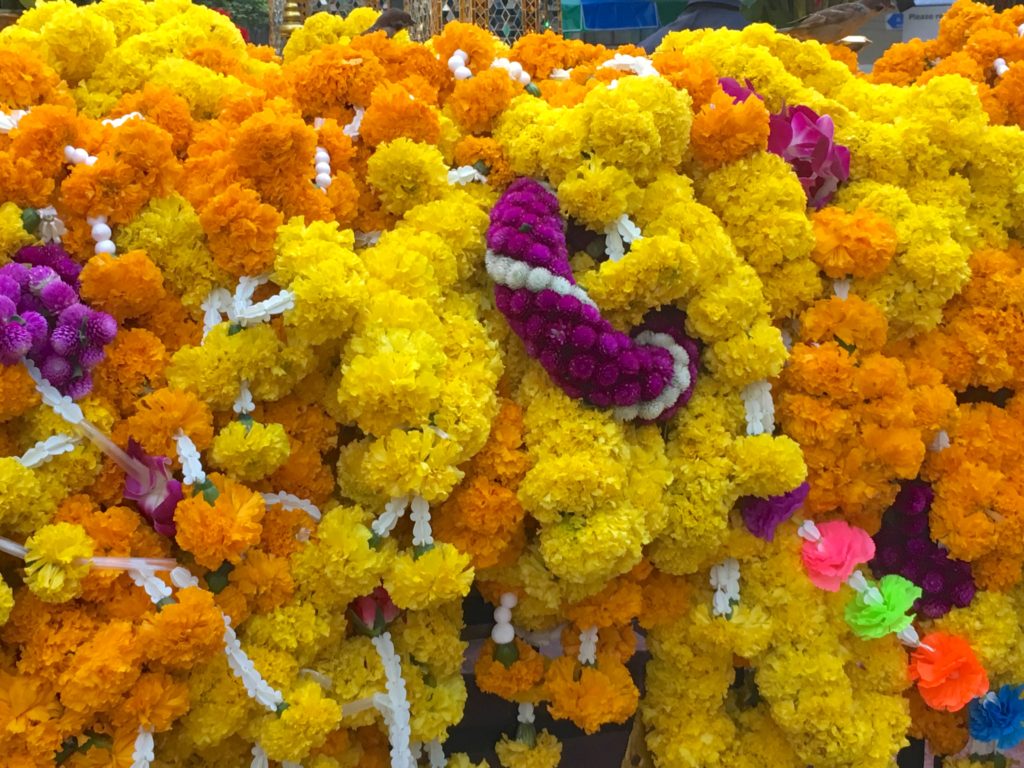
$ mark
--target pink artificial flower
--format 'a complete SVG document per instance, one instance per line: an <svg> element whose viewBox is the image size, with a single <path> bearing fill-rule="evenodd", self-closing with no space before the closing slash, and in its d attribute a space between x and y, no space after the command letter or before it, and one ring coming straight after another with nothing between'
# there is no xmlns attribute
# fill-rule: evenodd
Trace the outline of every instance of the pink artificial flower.
<svg viewBox="0 0 1024 768"><path fill-rule="evenodd" d="M821 538L816 541L805 541L801 553L803 563L809 578L817 587L832 592L838 591L840 587L853 573L856 568L870 560L874 556L875 548L873 540L864 530L851 526L844 521L832 521L816 525Z"/></svg>
<svg viewBox="0 0 1024 768"><path fill-rule="evenodd" d="M848 148L834 143L834 124L830 117L817 115L814 111L804 106L784 108L781 113L770 115L769 151L780 156L788 162L797 174L803 186L810 205L817 209L828 204L837 191L839 184L847 180L850 174L850 154Z"/></svg>
<svg viewBox="0 0 1024 768"><path fill-rule="evenodd" d="M391 599L387 591L382 586L378 586L371 594L353 600L348 609L357 631L372 637L381 635L386 629L399 615L400 611Z"/></svg>
<svg viewBox="0 0 1024 768"><path fill-rule="evenodd" d="M178 503L183 497L182 484L172 477L170 469L171 463L168 458L161 456L148 456L134 439L129 439L127 454L132 461L130 468L126 470L125 485L125 497L136 502L139 509L158 533L172 537L177 533L174 521L174 512Z"/></svg>

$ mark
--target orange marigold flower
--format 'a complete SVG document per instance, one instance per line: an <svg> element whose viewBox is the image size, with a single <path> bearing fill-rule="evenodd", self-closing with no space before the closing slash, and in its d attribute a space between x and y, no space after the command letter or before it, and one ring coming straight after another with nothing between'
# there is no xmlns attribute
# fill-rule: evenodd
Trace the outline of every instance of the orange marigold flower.
<svg viewBox="0 0 1024 768"><path fill-rule="evenodd" d="M627 575L612 579L600 592L574 604L565 606L563 610L565 617L580 627L585 628L595 626L601 629L618 625L628 624L641 613L643 605L642 591L639 584Z"/></svg>
<svg viewBox="0 0 1024 768"><path fill-rule="evenodd" d="M172 138L172 150L179 156L183 156L192 140L193 126L190 109L187 101L166 87L146 83L142 90L127 94L120 99L110 113L111 117L118 117L137 112L166 131Z"/></svg>
<svg viewBox="0 0 1024 768"><path fill-rule="evenodd" d="M943 58L963 48L970 35L974 29L984 23L990 23L996 15L995 10L987 5L969 0L958 0L943 16L940 21L938 38L933 42L932 52L935 58Z"/></svg>
<svg viewBox="0 0 1024 768"><path fill-rule="evenodd" d="M549 665L545 679L545 690L550 700L549 709L552 716L559 719L569 719L588 734L596 733L604 724L625 722L635 713L639 698L639 693L626 666L617 659L601 654L595 666L583 666L572 656L561 656Z"/></svg>
<svg viewBox="0 0 1024 768"><path fill-rule="evenodd" d="M180 546L191 553L199 564L212 570L217 569L226 560L234 564L239 563L244 551L258 542L262 531L261 523L265 512L265 505L260 495L224 476L215 473L207 476L220 493L211 505L202 493L185 499L179 503L175 511L176 539Z"/></svg>
<svg viewBox="0 0 1024 768"><path fill-rule="evenodd" d="M474 73L481 73L489 68L495 57L495 38L486 30L476 25L458 21L454 21L447 24L439 35L432 39L432 46L442 62L447 62L457 50L463 51L467 56L468 65Z"/></svg>
<svg viewBox="0 0 1024 768"><path fill-rule="evenodd" d="M162 273L144 251L136 250L119 255L97 254L87 262L80 275L82 296L92 304L121 321L140 316L152 310L165 296Z"/></svg>
<svg viewBox="0 0 1024 768"><path fill-rule="evenodd" d="M189 345L196 346L200 344L202 337L202 325L191 317L177 296L169 294L148 313L135 319L135 323L154 333L168 349L176 350L183 346Z"/></svg>
<svg viewBox="0 0 1024 768"><path fill-rule="evenodd" d="M336 119L346 125L351 119L350 106L368 104L374 89L388 78L385 67L375 56L348 46L334 44L325 46L316 52L285 65L284 70L287 78L294 88L295 100L305 118L322 117Z"/></svg>
<svg viewBox="0 0 1024 768"><path fill-rule="evenodd" d="M23 414L40 403L40 397L26 369L20 365L6 365L0 367L0 422L6 422Z"/></svg>
<svg viewBox="0 0 1024 768"><path fill-rule="evenodd" d="M144 672L136 682L129 693L113 712L112 721L114 725L136 731L141 727L152 728L156 733L169 730L173 723L189 710L189 697L188 686L165 672Z"/></svg>
<svg viewBox="0 0 1024 768"><path fill-rule="evenodd" d="M652 58L652 62L660 74L679 89L685 90L690 94L695 112L711 101L713 96L720 90L717 72L712 64L705 59L697 59L678 51L656 53Z"/></svg>
<svg viewBox="0 0 1024 768"><path fill-rule="evenodd" d="M898 241L896 230L889 221L867 209L859 208L851 214L835 207L826 207L812 216L815 238L815 248L811 255L816 264L831 278L838 279L849 276L858 277L874 277L883 273L896 253Z"/></svg>
<svg viewBox="0 0 1024 768"><path fill-rule="evenodd" d="M245 596L238 587L229 584L215 596L216 603L221 612L230 619L232 627L237 628L253 614L250 605Z"/></svg>
<svg viewBox="0 0 1024 768"><path fill-rule="evenodd" d="M175 436L179 430L189 437L200 451L208 450L213 440L213 416L208 405L190 391L161 388L139 400L136 412L118 426L120 431L138 441L148 454L170 457L178 466Z"/></svg>
<svg viewBox="0 0 1024 768"><path fill-rule="evenodd" d="M469 471L473 474L479 475L510 488L516 488L523 477L530 467L532 462L523 445L523 409L513 401L502 398L498 414L492 424L490 436L483 449L475 455L470 464Z"/></svg>
<svg viewBox="0 0 1024 768"><path fill-rule="evenodd" d="M210 250L217 266L235 277L246 275L257 275L269 271L274 261L273 247L277 229L283 222L283 215L272 206L262 203L259 194L236 183L229 186L210 200L200 213L200 220L207 237Z"/></svg>
<svg viewBox="0 0 1024 768"><path fill-rule="evenodd" d="M474 671L476 685L484 692L491 693L511 701L528 701L536 697L545 673L545 659L537 650L517 637L514 641L518 658L508 666L495 658L496 645L490 638L483 644Z"/></svg>
<svg viewBox="0 0 1024 768"><path fill-rule="evenodd" d="M18 768L54 764L54 754L58 752L65 737L65 727L62 722L64 713L53 684L39 677L19 671L16 675L0 669L0 710L3 714L4 728L5 761L11 760L11 754L17 751L25 755L21 763L10 762Z"/></svg>
<svg viewBox="0 0 1024 768"><path fill-rule="evenodd" d="M186 670L205 661L223 649L223 637L225 629L221 613L215 603L213 593L195 586L175 592L175 603L166 605L159 611L150 615L139 629L140 642L147 660L161 663L169 669Z"/></svg>
<svg viewBox="0 0 1024 768"><path fill-rule="evenodd" d="M504 188L514 180L515 176L498 143L490 137L465 136L459 141L455 148L455 165L460 166L472 166L480 163L485 167L489 185L500 190Z"/></svg>
<svg viewBox="0 0 1024 768"><path fill-rule="evenodd" d="M521 91L521 86L510 78L507 72L499 67L478 72L471 78L457 82L451 95L445 103L445 107L457 124L465 131L471 133L489 133L495 120L507 109L511 102Z"/></svg>
<svg viewBox="0 0 1024 768"><path fill-rule="evenodd" d="M459 486L434 514L432 520L435 536L440 540L449 542L472 557L474 568L487 568L508 562L507 554L517 555L525 541L523 526L525 512L514 492L483 477L474 477Z"/></svg>
<svg viewBox="0 0 1024 768"><path fill-rule="evenodd" d="M691 143L695 157L711 170L757 151L767 149L769 132L769 115L763 101L757 98L749 98L737 104L730 96L720 89L712 95L710 101L702 106L695 116L691 130Z"/></svg>
<svg viewBox="0 0 1024 768"><path fill-rule="evenodd" d="M871 82L879 84L910 85L923 73L929 65L929 53L925 42L915 38L909 42L897 43L889 47L873 65L872 71L868 77Z"/></svg>
<svg viewBox="0 0 1024 768"><path fill-rule="evenodd" d="M16 130L11 132L7 153L0 153L0 199L12 201L21 207L31 206L42 207L50 204L56 186L54 180L62 174L65 160L63 154L66 145L94 147L99 144L99 135L94 127L77 115L73 109L43 104L35 108L22 118Z"/></svg>
<svg viewBox="0 0 1024 768"><path fill-rule="evenodd" d="M626 664L633 656L636 650L636 633L631 623L601 628L598 634L598 644L601 649L602 654ZM564 627L561 636L562 651L565 655L573 657L578 655L581 645L580 641L581 627L575 624L569 624Z"/></svg>
<svg viewBox="0 0 1024 768"><path fill-rule="evenodd" d="M139 398L166 383L165 370L169 360L167 351L160 339L145 329L121 329L115 339L106 349L106 360L94 370L94 391L96 395L111 402L124 413L133 410Z"/></svg>
<svg viewBox="0 0 1024 768"><path fill-rule="evenodd" d="M58 104L62 106L73 106L73 101L60 76L39 57L26 50L6 44L0 50L0 109L8 113L17 110L25 110L45 104Z"/></svg>
<svg viewBox="0 0 1024 768"><path fill-rule="evenodd" d="M934 753L941 755L954 755L960 752L967 744L969 736L966 708L954 713L935 710L926 705L917 689L912 689L905 694L909 702L911 721L910 735L914 738L926 740Z"/></svg>
<svg viewBox="0 0 1024 768"><path fill-rule="evenodd" d="M62 203L79 217L106 215L113 224L125 224L136 216L149 199L166 196L173 191L180 167L173 151L171 135L155 124L144 120L130 120L117 129L108 128L104 136L103 145L96 154L98 159L95 165L77 165L61 187Z"/></svg>
<svg viewBox="0 0 1024 768"><path fill-rule="evenodd" d="M582 41L569 39L556 34L550 30L541 33L531 33L518 38L513 45L510 54L510 59L521 63L524 69L536 80L542 80L549 77L554 68L571 69L584 60L589 46Z"/></svg>
<svg viewBox="0 0 1024 768"><path fill-rule="evenodd" d="M374 90L360 127L360 137L370 146L374 147L401 137L424 143L435 144L439 141L441 133L440 121L437 112L427 103L415 97L404 85L396 83L383 83Z"/></svg>
<svg viewBox="0 0 1024 768"><path fill-rule="evenodd" d="M294 590L294 586L287 559L253 549L248 552L244 560L230 572L229 580L252 605L256 613L267 613L287 602Z"/></svg>
<svg viewBox="0 0 1024 768"><path fill-rule="evenodd" d="M860 75L859 61L857 55L852 49L847 46L838 44L828 44L826 47L830 55L833 59L846 65L850 72L856 75Z"/></svg>
<svg viewBox="0 0 1024 768"><path fill-rule="evenodd" d="M959 75L973 82L984 82L986 70L991 64L981 64L965 51L955 51L927 70L917 78L916 84L922 85L937 77L945 75Z"/></svg>
<svg viewBox="0 0 1024 768"><path fill-rule="evenodd" d="M934 709L955 712L961 710L973 698L984 695L988 691L989 685L987 674L969 644L962 638L941 632L935 632L925 636L911 654L909 674L917 684L917 689L925 703Z"/></svg>
<svg viewBox="0 0 1024 768"><path fill-rule="evenodd" d="M81 713L91 713L108 709L117 703L123 694L129 691L139 677L144 643L136 635L132 624L126 621L113 621L97 628L94 634L75 650L71 661L59 678L61 703L68 708Z"/></svg>
<svg viewBox="0 0 1024 768"><path fill-rule="evenodd" d="M263 528L259 545L262 550L281 558L287 558L303 546L296 536L302 528L308 529L312 527L308 514L301 510L295 509L287 509L279 505L275 505L269 509L263 523Z"/></svg>
<svg viewBox="0 0 1024 768"><path fill-rule="evenodd" d="M888 324L885 316L880 309L852 293L844 300L834 296L826 300L819 301L806 310L800 321L801 340L808 342L819 342L839 340L864 352L878 351L885 345L888 333Z"/></svg>
<svg viewBox="0 0 1024 768"><path fill-rule="evenodd" d="M642 628L650 630L655 627L669 624L682 616L689 604L690 587L687 581L681 577L654 570L642 582L643 607L637 621Z"/></svg>
<svg viewBox="0 0 1024 768"><path fill-rule="evenodd" d="M331 467L324 462L316 447L290 436L290 453L287 461L259 486L268 492L285 491L308 500L317 505L322 505L329 499L335 488L335 479Z"/></svg>

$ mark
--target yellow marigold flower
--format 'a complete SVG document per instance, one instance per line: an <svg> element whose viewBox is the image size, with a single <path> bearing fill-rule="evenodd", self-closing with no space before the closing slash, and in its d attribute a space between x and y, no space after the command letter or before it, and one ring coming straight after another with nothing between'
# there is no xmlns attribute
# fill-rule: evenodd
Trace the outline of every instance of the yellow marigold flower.
<svg viewBox="0 0 1024 768"><path fill-rule="evenodd" d="M89 571L89 562L81 562L93 555L93 543L82 526L67 523L42 526L26 541L26 582L32 592L45 602L60 603L76 597L80 592L82 579Z"/></svg>
<svg viewBox="0 0 1024 768"><path fill-rule="evenodd" d="M385 574L384 585L396 605L404 609L421 610L464 597L469 591L472 584L474 572L470 564L470 558L449 544L438 542L431 549L418 557L407 553L400 555L394 560L391 571Z"/></svg>
<svg viewBox="0 0 1024 768"><path fill-rule="evenodd" d="M439 199L448 188L447 167L440 152L436 147L416 143L404 138L400 138L380 146L367 163L367 179L377 192L385 208L395 214L402 215L413 207Z"/></svg>
<svg viewBox="0 0 1024 768"><path fill-rule="evenodd" d="M13 254L22 247L31 244L34 239L24 228L22 220L22 211L18 206L9 202L0 205L0 256L5 262Z"/></svg>
<svg viewBox="0 0 1024 768"><path fill-rule="evenodd" d="M495 747L498 758L503 768L557 768L561 760L562 746L558 739L546 730L536 735L536 741L532 746L526 743L503 736L501 740Z"/></svg>
<svg viewBox="0 0 1024 768"><path fill-rule="evenodd" d="M304 760L312 750L325 742L328 736L341 722L341 708L338 703L324 694L319 684L314 681L303 681L287 693L287 707L280 715L272 714L264 717L257 728L259 742L272 760L299 762Z"/></svg>
<svg viewBox="0 0 1024 768"><path fill-rule="evenodd" d="M9 585L0 577L0 626L3 626L7 621L14 606L14 596L13 591Z"/></svg>
<svg viewBox="0 0 1024 768"><path fill-rule="evenodd" d="M281 424L263 424L256 422L249 424L236 420L225 426L214 439L210 456L213 464L237 479L246 482L253 482L269 476L286 462L290 453L289 437Z"/></svg>

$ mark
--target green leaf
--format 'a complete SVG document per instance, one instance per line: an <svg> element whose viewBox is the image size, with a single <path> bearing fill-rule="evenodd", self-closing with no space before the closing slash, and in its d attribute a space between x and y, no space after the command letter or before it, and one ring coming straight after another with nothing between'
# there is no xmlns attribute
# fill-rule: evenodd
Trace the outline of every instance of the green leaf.
<svg viewBox="0 0 1024 768"><path fill-rule="evenodd" d="M218 594L229 585L229 574L234 570L234 566L226 560L217 570L208 572L205 576L205 580L210 590L214 594Z"/></svg>
<svg viewBox="0 0 1024 768"><path fill-rule="evenodd" d="M511 667L519 658L519 653L515 642L496 645L493 654L493 658L500 663L507 669Z"/></svg>
<svg viewBox="0 0 1024 768"><path fill-rule="evenodd" d="M24 209L21 215L22 225L27 233L34 236L38 230L41 220L37 210L30 207Z"/></svg>

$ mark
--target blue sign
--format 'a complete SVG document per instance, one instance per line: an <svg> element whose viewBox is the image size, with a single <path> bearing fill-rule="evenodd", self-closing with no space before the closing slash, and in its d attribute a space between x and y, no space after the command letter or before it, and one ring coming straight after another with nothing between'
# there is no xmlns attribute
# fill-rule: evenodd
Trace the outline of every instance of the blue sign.
<svg viewBox="0 0 1024 768"><path fill-rule="evenodd" d="M895 12L886 17L886 26L892 30L902 29L903 25L903 13Z"/></svg>

